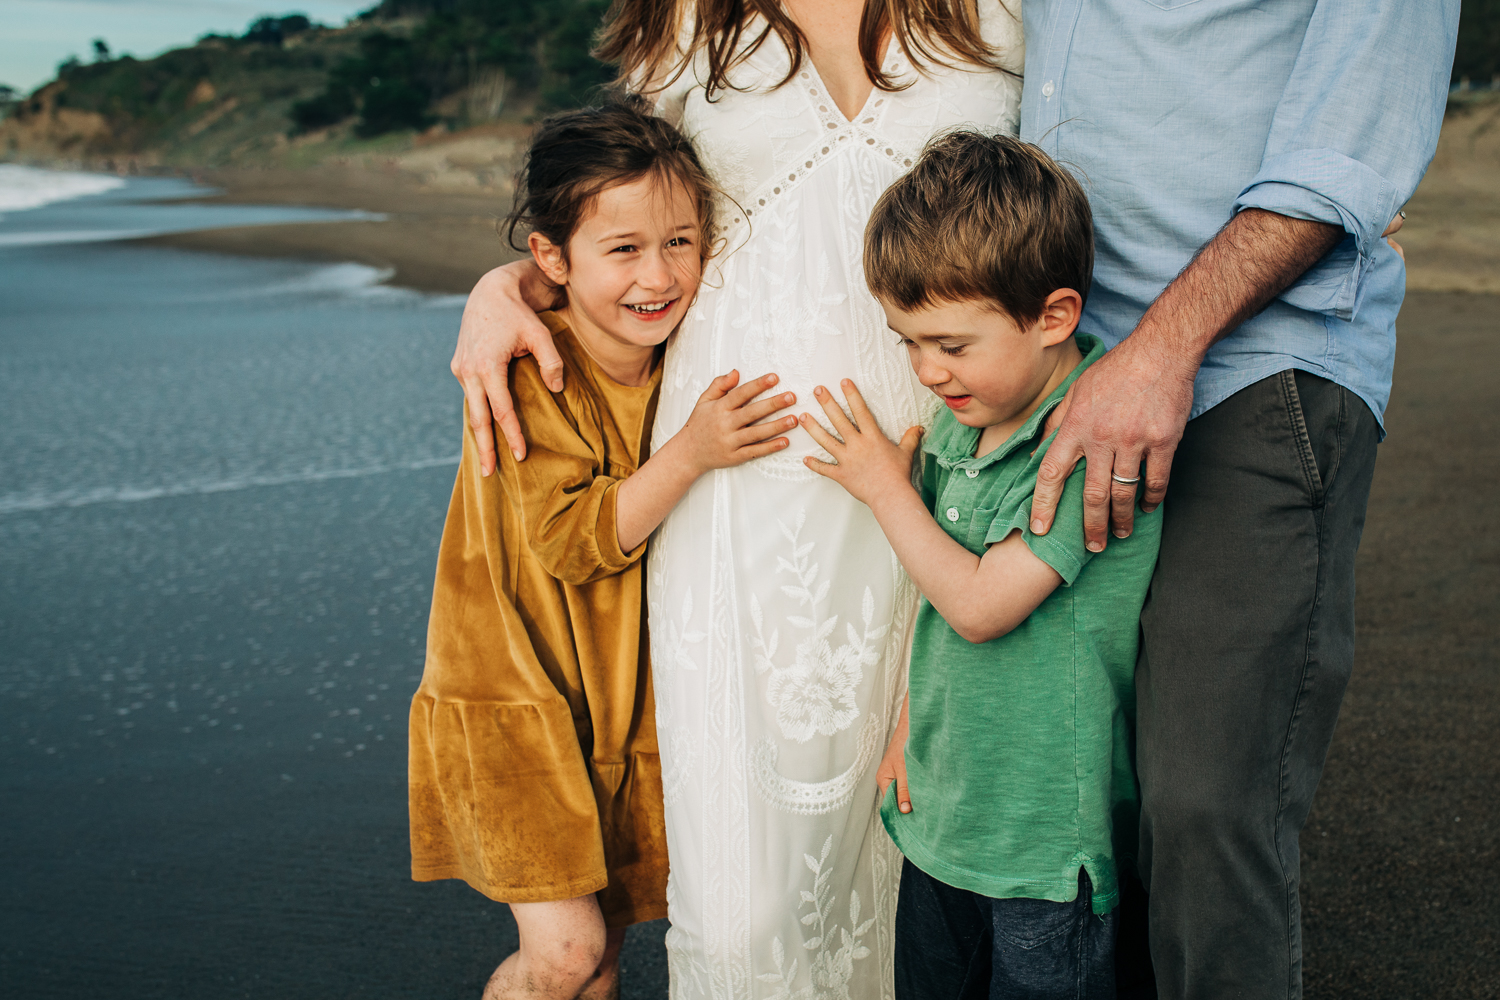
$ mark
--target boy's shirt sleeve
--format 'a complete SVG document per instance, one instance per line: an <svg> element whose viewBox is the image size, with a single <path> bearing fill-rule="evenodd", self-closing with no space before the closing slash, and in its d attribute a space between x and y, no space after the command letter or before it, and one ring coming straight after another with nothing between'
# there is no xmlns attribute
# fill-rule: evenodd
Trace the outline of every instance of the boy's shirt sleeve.
<svg viewBox="0 0 1500 1000"><path fill-rule="evenodd" d="M1036 535L1031 531L1030 520L1036 482L1034 473L1046 449L1041 447L1035 455L1022 493L1009 496L1003 509L1014 511L1009 517L1002 516L996 519L985 538L986 545L1001 542L1016 530L1020 530L1025 543L1032 553L1052 568L1062 577L1064 586L1070 586L1094 554L1086 548L1083 524L1083 491L1085 483L1085 463L1082 459L1066 481L1051 530L1045 535Z"/></svg>
<svg viewBox="0 0 1500 1000"><path fill-rule="evenodd" d="M507 500L515 507L523 524L527 543L549 574L569 584L583 584L622 572L643 556L645 542L628 553L620 549L617 520L617 495L623 476L611 476L596 404L582 395L580 379L571 372L566 392L555 394L547 389L533 360L526 357L512 366L511 389L528 450L524 461L517 462L507 447L498 448L500 474Z"/></svg>

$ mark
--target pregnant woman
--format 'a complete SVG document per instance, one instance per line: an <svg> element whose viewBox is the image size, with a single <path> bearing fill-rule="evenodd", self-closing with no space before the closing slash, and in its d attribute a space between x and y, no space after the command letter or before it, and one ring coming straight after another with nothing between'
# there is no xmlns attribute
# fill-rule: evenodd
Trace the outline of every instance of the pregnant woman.
<svg viewBox="0 0 1500 1000"><path fill-rule="evenodd" d="M900 859L877 819L874 767L898 716L916 594L866 507L803 466L802 458L820 449L800 434L784 452L702 478L655 535L646 572L670 863L668 950L674 998L874 998L892 995L892 923ZM877 199L936 132L960 124L1016 130L1022 51L1019 13L990 0L676 0L623 0L606 32L605 53L690 136L722 193L723 249L668 350L654 440L664 441L681 428L708 381L719 372L778 373L778 389L811 401L813 386L853 378L886 432L929 421L934 397L916 382L903 349L863 283L862 232ZM527 262L490 272L470 299L453 368L465 385L476 434L489 438L491 405L514 450L524 450L504 391L505 360L530 350L546 365L557 356L531 309L550 306L550 293Z"/></svg>

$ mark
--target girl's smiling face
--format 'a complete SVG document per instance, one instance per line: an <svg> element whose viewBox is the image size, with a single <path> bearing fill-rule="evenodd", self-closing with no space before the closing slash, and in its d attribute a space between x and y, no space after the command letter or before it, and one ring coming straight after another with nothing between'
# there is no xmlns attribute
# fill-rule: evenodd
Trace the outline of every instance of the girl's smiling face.
<svg viewBox="0 0 1500 1000"><path fill-rule="evenodd" d="M630 358L663 342L680 322L698 289L702 270L702 225L694 198L685 185L658 175L650 175L602 190L568 242L566 253L536 232L528 239L535 261L550 280L566 287L567 305L562 313L592 355L613 375L611 360Z"/></svg>

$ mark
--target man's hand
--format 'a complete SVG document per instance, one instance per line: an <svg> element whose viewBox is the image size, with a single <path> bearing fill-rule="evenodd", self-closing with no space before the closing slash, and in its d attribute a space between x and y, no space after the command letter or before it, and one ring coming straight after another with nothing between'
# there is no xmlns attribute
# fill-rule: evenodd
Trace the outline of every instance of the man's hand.
<svg viewBox="0 0 1500 1000"><path fill-rule="evenodd" d="M808 457L804 461L810 469L839 483L854 497L868 505L894 487L909 486L911 465L922 431L920 427L908 428L898 445L885 436L852 381L845 379L840 383L854 418L852 422L826 388L819 386L813 391L839 437L828 433L810 414L802 413L801 424L813 439L834 457L836 465Z"/></svg>
<svg viewBox="0 0 1500 1000"><path fill-rule="evenodd" d="M556 289L547 284L530 258L488 271L478 282L468 298L462 318L459 340L449 368L464 387L469 420L478 446L482 474L487 477L495 470L496 458L492 419L499 424L517 461L525 458L526 446L508 389L507 371L510 361L530 353L537 358L545 384L555 393L563 389L563 366L548 329L537 317L536 310L555 306Z"/></svg>
<svg viewBox="0 0 1500 1000"><path fill-rule="evenodd" d="M1084 497L1084 525L1087 548L1102 552L1111 524L1116 537L1127 537L1133 529L1133 513L1140 478L1146 485L1142 508L1153 511L1166 494L1172 458L1191 409L1194 377L1209 347L1256 313L1299 278L1345 235L1339 226L1287 217L1257 209L1248 209L1235 216L1160 295L1127 338L1081 376L1069 390L1066 415L1049 418L1048 429L1059 428L1040 467L1032 512L1032 531L1043 535L1051 528L1064 484L1082 456L1088 465Z"/></svg>
<svg viewBox="0 0 1500 1000"><path fill-rule="evenodd" d="M1197 361L1162 356L1156 345L1133 335L1081 374L1069 391L1067 412L1059 420L1061 426L1039 468L1033 507L1032 532L1043 535L1050 529L1058 499L1079 458L1088 459L1084 492L1084 521L1086 544L1091 551L1103 551L1109 521L1119 538L1130 535L1139 483L1117 481L1141 476L1146 488L1140 504L1146 513L1155 510L1165 495L1173 455L1183 432L1192 404Z"/></svg>
<svg viewBox="0 0 1500 1000"><path fill-rule="evenodd" d="M913 807L910 798L905 758L905 750L909 734L909 694L904 700L897 727L876 772L878 799L882 801L892 781L896 783L897 806L901 813L910 813Z"/></svg>

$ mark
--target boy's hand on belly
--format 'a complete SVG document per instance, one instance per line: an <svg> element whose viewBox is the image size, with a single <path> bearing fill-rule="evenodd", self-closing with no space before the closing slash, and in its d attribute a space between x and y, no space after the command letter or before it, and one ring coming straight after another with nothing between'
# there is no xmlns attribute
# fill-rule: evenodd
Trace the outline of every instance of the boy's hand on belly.
<svg viewBox="0 0 1500 1000"><path fill-rule="evenodd" d="M852 421L825 387L817 386L814 393L838 436L829 433L808 413L801 414L801 425L835 460L835 465L809 457L803 461L810 469L838 483L857 499L871 506L882 496L904 487L909 489L912 460L921 437L922 427L909 427L898 444L883 434L853 382L845 379L841 385L853 416Z"/></svg>

